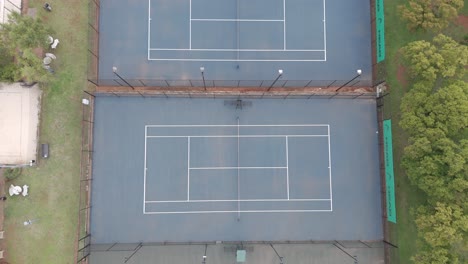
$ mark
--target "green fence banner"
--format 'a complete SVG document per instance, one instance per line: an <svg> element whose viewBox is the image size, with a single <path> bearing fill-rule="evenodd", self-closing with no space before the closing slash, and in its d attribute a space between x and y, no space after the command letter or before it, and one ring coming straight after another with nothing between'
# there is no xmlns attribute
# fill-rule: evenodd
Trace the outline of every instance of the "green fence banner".
<svg viewBox="0 0 468 264"><path fill-rule="evenodd" d="M387 213L387 219L391 222L396 223L396 217L395 196L394 173L393 161L392 140L392 125L391 120L383 120L384 144L385 169L386 177L386 191Z"/></svg>
<svg viewBox="0 0 468 264"><path fill-rule="evenodd" d="M385 37L384 4L384 0L376 0L376 42L377 60L377 64L385 59Z"/></svg>

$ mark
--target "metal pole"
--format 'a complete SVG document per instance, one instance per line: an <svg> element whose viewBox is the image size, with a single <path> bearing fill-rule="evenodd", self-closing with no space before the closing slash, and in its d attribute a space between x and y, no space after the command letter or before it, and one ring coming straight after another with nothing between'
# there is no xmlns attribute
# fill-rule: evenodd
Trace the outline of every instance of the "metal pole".
<svg viewBox="0 0 468 264"><path fill-rule="evenodd" d="M205 244L205 251L202 259L202 263L205 264L206 264L207 254L207 248L208 244Z"/></svg>
<svg viewBox="0 0 468 264"><path fill-rule="evenodd" d="M92 83L96 86L100 86L98 84L98 82L93 81L90 79L87 80Z"/></svg>
<svg viewBox="0 0 468 264"><path fill-rule="evenodd" d="M281 69L278 70L278 75L277 77L267 90L268 91L272 90L271 89L278 80L280 77L281 79L282 73L283 75L283 70Z"/></svg>
<svg viewBox="0 0 468 264"><path fill-rule="evenodd" d="M94 97L96 96L92 94L87 91L84 90L83 92L93 97Z"/></svg>
<svg viewBox="0 0 468 264"><path fill-rule="evenodd" d="M338 88L335 92L337 92L341 89L348 84L353 81L360 76L361 76L362 72L362 70L360 69L357 70L357 75L353 78Z"/></svg>
<svg viewBox="0 0 468 264"><path fill-rule="evenodd" d="M355 261L356 264L358 261L356 256L353 256L340 247L334 243L333 244L333 245L347 255Z"/></svg>
<svg viewBox="0 0 468 264"><path fill-rule="evenodd" d="M115 75L118 77L129 86L135 91L135 88L129 83L124 79L117 73L117 67L114 66L112 69ZM144 97L143 94L138 91L137 92L143 97Z"/></svg>
<svg viewBox="0 0 468 264"><path fill-rule="evenodd" d="M398 250L398 246L389 242L385 240L383 240L384 243L393 247L393 248L397 248Z"/></svg>
<svg viewBox="0 0 468 264"><path fill-rule="evenodd" d="M125 259L124 263L126 263L140 250L143 246L141 242L134 251L129 257L125 257L124 259Z"/></svg>
<svg viewBox="0 0 468 264"><path fill-rule="evenodd" d="M124 79L117 73L117 67L113 67L112 70L113 68L113 73L118 77L129 86L134 90L136 89Z"/></svg>
<svg viewBox="0 0 468 264"><path fill-rule="evenodd" d="M204 72L205 68L204 67L200 67L200 69L203 81L204 89L206 92L207 90L204 76Z"/></svg>
<svg viewBox="0 0 468 264"><path fill-rule="evenodd" d="M283 264L283 257L281 257L274 247L273 244L270 243L270 245L276 254L280 261L280 264Z"/></svg>

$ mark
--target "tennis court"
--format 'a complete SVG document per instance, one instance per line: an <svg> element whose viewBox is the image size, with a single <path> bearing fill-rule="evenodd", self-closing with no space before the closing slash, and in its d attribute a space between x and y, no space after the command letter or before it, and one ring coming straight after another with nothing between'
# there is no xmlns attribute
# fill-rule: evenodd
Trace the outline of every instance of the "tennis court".
<svg viewBox="0 0 468 264"><path fill-rule="evenodd" d="M145 98L100 96L96 98L95 113L91 222L92 244L209 241L270 241L381 240L382 236L376 114L374 100L268 99Z"/></svg>
<svg viewBox="0 0 468 264"><path fill-rule="evenodd" d="M241 125L240 119L236 118L238 124L232 125L151 125L145 126L144 214L191 213L236 213L239 221L242 213L281 212L332 212L331 167L329 144L329 125Z"/></svg>
<svg viewBox="0 0 468 264"><path fill-rule="evenodd" d="M105 85L116 85L112 67L117 67L121 75L134 86L152 86L165 85L155 81L165 80L171 85L192 86L194 81L201 81L200 67L204 67L208 86L233 86L232 82L243 81L245 86L261 86L260 83L248 81L274 80L280 68L284 72L282 80L289 81L279 86L309 86L312 79L316 86L336 79L338 84L353 78L357 69L361 69L363 73L359 80L364 85L371 80L371 39L369 1L291 0L118 0L100 0L100 23L99 78Z"/></svg>
<svg viewBox="0 0 468 264"><path fill-rule="evenodd" d="M165 0L149 0L149 43L148 60L212 61L326 61L326 39L325 0L304 1L299 0L211 0L172 1L168 6ZM303 25L309 25L306 29Z"/></svg>

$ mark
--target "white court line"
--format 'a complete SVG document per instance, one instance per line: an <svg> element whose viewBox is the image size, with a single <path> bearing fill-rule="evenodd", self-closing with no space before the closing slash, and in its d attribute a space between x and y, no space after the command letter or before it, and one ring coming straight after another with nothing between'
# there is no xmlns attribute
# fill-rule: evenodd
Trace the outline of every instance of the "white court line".
<svg viewBox="0 0 468 264"><path fill-rule="evenodd" d="M244 211L239 211L242 213L285 213L304 212L331 212L331 210L246 210ZM172 212L147 212L144 214L187 214L206 213L238 213L238 211L174 211Z"/></svg>
<svg viewBox="0 0 468 264"><path fill-rule="evenodd" d="M148 60L150 60L150 47L151 49L150 40L150 36L151 28L150 24L151 18L151 0L148 0L148 53L147 57L148 55Z"/></svg>
<svg viewBox="0 0 468 264"><path fill-rule="evenodd" d="M218 170L235 169L287 169L287 167L194 167L188 169L201 170Z"/></svg>
<svg viewBox="0 0 468 264"><path fill-rule="evenodd" d="M217 48L209 49L195 49L189 48L191 49L177 48L151 48L148 50L153 51L212 51L217 52L221 51L232 52L242 51L249 52L286 52L284 51L291 52L323 52L326 50L320 50L300 49L291 49L287 50L283 49L215 49Z"/></svg>
<svg viewBox="0 0 468 264"><path fill-rule="evenodd" d="M188 146L187 169L187 179L188 177L187 184L187 201L191 200L190 199L190 137L188 137Z"/></svg>
<svg viewBox="0 0 468 264"><path fill-rule="evenodd" d="M295 60L267 59L262 60L258 59L239 59L241 60L235 59L155 59L151 58L150 61L201 61L222 62L231 62L235 61L235 62L239 61L248 62L322 62L326 61L325 59L315 60L309 60L303 59L299 60Z"/></svg>
<svg viewBox="0 0 468 264"><path fill-rule="evenodd" d="M237 219L239 222L240 218L240 175L240 142L239 133L240 135L239 117L237 117L237 168L238 166L237 173L237 200L238 214ZM239 8L239 1L237 1L238 6Z"/></svg>
<svg viewBox="0 0 468 264"><path fill-rule="evenodd" d="M333 207L332 192L332 182L331 165L331 155L330 138L330 126L328 126L328 149L329 167L329 182L330 188L330 206L332 211L333 211Z"/></svg>
<svg viewBox="0 0 468 264"><path fill-rule="evenodd" d="M244 202L283 202L281 201L288 202L301 202L322 201L330 201L330 199L277 199L243 199L239 200L235 199L223 199L219 200L188 200L190 201L182 200L172 200L154 201L156 200L150 201L145 201L145 203L197 203L218 202L239 202L237 201Z"/></svg>
<svg viewBox="0 0 468 264"><path fill-rule="evenodd" d="M241 135L239 137L252 138L263 137L261 138L276 137L328 137L328 135ZM239 136L233 135L214 135L210 136L146 136L149 138L183 138L187 137L198 138L211 138L209 137L216 138L236 138Z"/></svg>
<svg viewBox="0 0 468 264"><path fill-rule="evenodd" d="M191 50L192 44L192 0L190 0L190 7L189 24L189 50Z"/></svg>
<svg viewBox="0 0 468 264"><path fill-rule="evenodd" d="M327 50L326 31L326 0L323 0L323 22L324 38L324 58L326 62L327 55Z"/></svg>
<svg viewBox="0 0 468 264"><path fill-rule="evenodd" d="M193 21L202 21L225 22L284 22L284 20L275 20L257 19L190 19Z"/></svg>
<svg viewBox="0 0 468 264"><path fill-rule="evenodd" d="M286 141L286 171L287 187L287 200L290 200L290 198L289 191L290 193L289 184L289 172L288 151L289 153L288 148L288 138L287 136L285 137Z"/></svg>
<svg viewBox="0 0 468 264"><path fill-rule="evenodd" d="M315 127L320 126L327 127L330 125L328 124L281 124L277 125L238 125L241 127ZM145 125L148 127L237 127L237 125Z"/></svg>
<svg viewBox="0 0 468 264"><path fill-rule="evenodd" d="M283 41L284 39L283 48L285 50L287 50L286 45L286 13L285 8L286 10L286 5L285 1L287 0L283 0Z"/></svg>
<svg viewBox="0 0 468 264"><path fill-rule="evenodd" d="M147 128L145 125L145 137L144 154L144 182L143 199L143 212L144 214L146 210L145 205L146 207L146 175L147 167L146 163L147 157L146 159L147 151Z"/></svg>

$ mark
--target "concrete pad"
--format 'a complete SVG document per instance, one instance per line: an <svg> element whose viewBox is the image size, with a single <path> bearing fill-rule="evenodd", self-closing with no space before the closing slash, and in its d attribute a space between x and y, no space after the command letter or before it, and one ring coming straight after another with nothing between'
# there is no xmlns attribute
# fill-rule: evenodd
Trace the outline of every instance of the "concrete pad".
<svg viewBox="0 0 468 264"><path fill-rule="evenodd" d="M37 85L29 88L23 87L18 83L10 84L0 83L0 165L12 165L29 164L31 160L36 160L37 138L37 132L39 121L41 91Z"/></svg>

